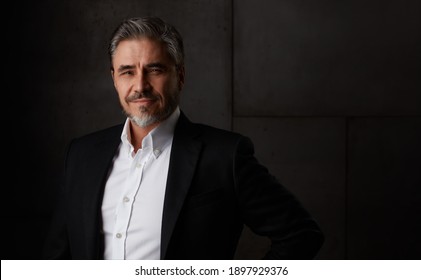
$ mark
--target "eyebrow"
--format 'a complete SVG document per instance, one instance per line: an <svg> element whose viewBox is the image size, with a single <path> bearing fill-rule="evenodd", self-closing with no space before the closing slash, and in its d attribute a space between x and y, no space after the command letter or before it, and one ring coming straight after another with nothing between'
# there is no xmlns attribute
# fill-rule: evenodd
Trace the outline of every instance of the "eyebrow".
<svg viewBox="0 0 421 280"><path fill-rule="evenodd" d="M167 69L167 66L166 65L162 63L157 62L155 63L151 63L146 65L145 67L148 68L156 68Z"/></svg>

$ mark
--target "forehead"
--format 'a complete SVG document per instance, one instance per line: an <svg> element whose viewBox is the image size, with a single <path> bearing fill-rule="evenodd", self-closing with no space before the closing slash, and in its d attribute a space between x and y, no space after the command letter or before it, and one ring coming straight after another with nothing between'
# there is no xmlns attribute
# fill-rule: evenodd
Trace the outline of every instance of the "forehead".
<svg viewBox="0 0 421 280"><path fill-rule="evenodd" d="M118 45L114 53L113 58L113 63L124 64L130 64L143 61L149 62L172 63L166 47L165 43L153 39L147 38L135 38L137 39L122 40Z"/></svg>

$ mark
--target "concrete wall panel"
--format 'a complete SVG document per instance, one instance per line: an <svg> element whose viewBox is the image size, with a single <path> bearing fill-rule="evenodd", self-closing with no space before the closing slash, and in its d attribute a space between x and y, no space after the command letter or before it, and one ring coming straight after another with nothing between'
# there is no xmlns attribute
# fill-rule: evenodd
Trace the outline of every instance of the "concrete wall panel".
<svg viewBox="0 0 421 280"><path fill-rule="evenodd" d="M350 121L349 130L349 155L348 218L347 244L350 259L421 259L421 243L419 237L421 230L421 170L421 118L358 118Z"/></svg>
<svg viewBox="0 0 421 280"><path fill-rule="evenodd" d="M277 1L235 0L234 5L234 110L235 116L343 116L350 115L367 116L388 115L409 116L417 114L421 111L421 81L419 77L419 69L421 41L421 26L419 18L421 6L419 1L408 1L404 4L398 0L382 2L374 1Z"/></svg>

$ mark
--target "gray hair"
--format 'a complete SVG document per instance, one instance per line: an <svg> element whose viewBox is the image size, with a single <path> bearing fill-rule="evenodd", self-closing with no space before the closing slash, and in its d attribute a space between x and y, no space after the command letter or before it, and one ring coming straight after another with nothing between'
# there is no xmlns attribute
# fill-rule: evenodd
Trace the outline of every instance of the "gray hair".
<svg viewBox="0 0 421 280"><path fill-rule="evenodd" d="M184 66L184 50L182 37L178 31L171 25L165 22L161 19L157 17L134 17L136 18L131 18L124 21L117 27L112 36L109 47L109 54L111 66L113 70L112 62L115 51L121 41L132 39L138 39L143 37L155 39L165 44L169 55L173 60L178 70Z"/></svg>

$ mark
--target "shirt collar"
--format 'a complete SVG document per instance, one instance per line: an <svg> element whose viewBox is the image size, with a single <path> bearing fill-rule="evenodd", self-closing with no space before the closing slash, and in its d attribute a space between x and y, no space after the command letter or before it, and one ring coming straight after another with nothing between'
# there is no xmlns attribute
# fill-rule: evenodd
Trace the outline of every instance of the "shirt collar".
<svg viewBox="0 0 421 280"><path fill-rule="evenodd" d="M153 154L155 158L159 157L164 149L171 143L173 136L175 127L177 122L180 115L180 110L178 106L174 111L166 120L162 121L159 125L149 132L147 136L143 139L142 144L142 150L146 150L151 149ZM134 153L134 148L131 143L131 138L129 126L131 121L127 118L125 122L121 136L122 146L126 153L130 156Z"/></svg>

